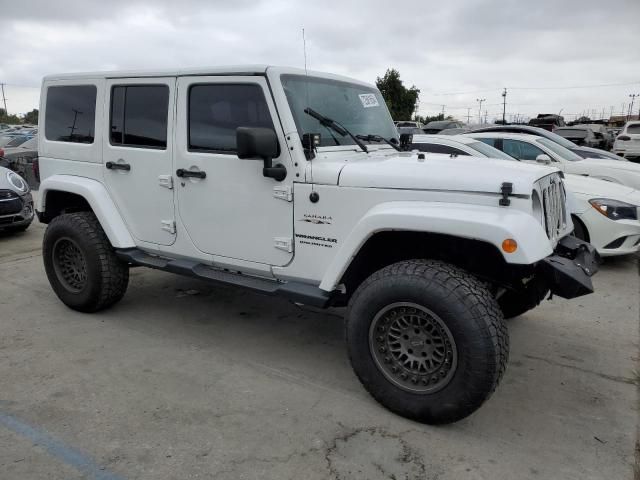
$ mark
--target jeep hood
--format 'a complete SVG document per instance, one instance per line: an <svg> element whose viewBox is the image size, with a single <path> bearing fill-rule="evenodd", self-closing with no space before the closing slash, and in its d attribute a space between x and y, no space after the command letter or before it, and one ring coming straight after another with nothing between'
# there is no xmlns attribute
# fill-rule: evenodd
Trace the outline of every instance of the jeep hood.
<svg viewBox="0 0 640 480"><path fill-rule="evenodd" d="M425 159L419 159L416 153L401 153L387 156L373 155L346 163L339 175L338 185L347 187L384 188L420 190L432 190L499 193L503 182L513 183L513 194L531 195L532 186L537 180L558 170L556 168L501 160L467 156L452 157L444 154L424 154Z"/></svg>

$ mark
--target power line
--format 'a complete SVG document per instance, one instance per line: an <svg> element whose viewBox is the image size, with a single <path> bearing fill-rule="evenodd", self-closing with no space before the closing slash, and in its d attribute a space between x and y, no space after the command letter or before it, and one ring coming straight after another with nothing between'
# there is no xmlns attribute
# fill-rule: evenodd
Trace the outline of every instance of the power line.
<svg viewBox="0 0 640 480"><path fill-rule="evenodd" d="M634 82L601 84L583 85L561 86L512 86L504 87L513 90L556 90L575 89L596 88L607 87L624 86L639 85L640 81ZM434 96L460 95L481 93L499 91L499 88L491 88L487 89L468 91L433 93L430 95Z"/></svg>
<svg viewBox="0 0 640 480"><path fill-rule="evenodd" d="M636 85L640 84L640 82L632 82L630 83L619 83L603 84L587 85L573 86L551 87L508 87L515 90L557 90L574 89L597 88L604 87L625 86Z"/></svg>

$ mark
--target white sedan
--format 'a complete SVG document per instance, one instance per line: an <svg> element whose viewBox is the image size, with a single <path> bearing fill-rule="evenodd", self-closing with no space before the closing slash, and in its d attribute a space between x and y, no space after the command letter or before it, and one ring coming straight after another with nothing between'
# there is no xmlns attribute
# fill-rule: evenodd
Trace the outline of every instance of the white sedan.
<svg viewBox="0 0 640 480"><path fill-rule="evenodd" d="M574 227L575 236L592 244L602 256L624 255L634 253L640 250L640 191L614 183L583 176L569 174L565 176L565 185L569 194L568 201ZM414 135L412 148L425 152L446 154L452 157L469 155L477 157L494 158L516 161L516 159L468 135L447 136L443 135Z"/></svg>
<svg viewBox="0 0 640 480"><path fill-rule="evenodd" d="M630 254L638 252L640 248L640 191L609 182L576 175L565 175L565 185L568 191L573 194L573 199L569 198L569 205L572 215L575 236L592 244L601 256L608 256Z"/></svg>
<svg viewBox="0 0 640 480"><path fill-rule="evenodd" d="M640 190L640 164L624 161L616 162L604 159L582 158L568 149L546 138L532 135L490 132L481 132L479 133L469 133L464 135L482 141L519 160L536 163L546 163L557 167L566 173L586 176L604 180L628 186Z"/></svg>

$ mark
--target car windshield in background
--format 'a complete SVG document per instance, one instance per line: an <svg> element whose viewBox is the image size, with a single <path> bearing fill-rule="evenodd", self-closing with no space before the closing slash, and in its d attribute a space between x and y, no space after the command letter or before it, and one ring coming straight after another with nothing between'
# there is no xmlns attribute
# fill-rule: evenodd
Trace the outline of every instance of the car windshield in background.
<svg viewBox="0 0 640 480"><path fill-rule="evenodd" d="M17 147L21 145L31 138L26 136L22 136L20 137L14 137L12 140L5 144L5 147L10 148Z"/></svg>
<svg viewBox="0 0 640 480"><path fill-rule="evenodd" d="M565 138L586 138L588 134L587 130L577 129L557 129L553 132Z"/></svg>
<svg viewBox="0 0 640 480"><path fill-rule="evenodd" d="M479 141L477 142L470 143L466 145L487 157L514 161L518 161L515 158L485 143Z"/></svg>
<svg viewBox="0 0 640 480"><path fill-rule="evenodd" d="M350 136L342 136L304 112L304 108L310 108L322 115L340 123L355 135L378 135L386 139L397 138L398 134L381 94L375 89L357 84L334 80L300 75L282 75L281 80L300 136L306 133L321 133L321 146L356 145Z"/></svg>
<svg viewBox="0 0 640 480"><path fill-rule="evenodd" d="M581 157L570 150L548 139L549 138L540 137L535 140L542 144L551 150L564 160L571 161L579 161L583 159Z"/></svg>
<svg viewBox="0 0 640 480"><path fill-rule="evenodd" d="M627 133L630 134L640 134L640 124L632 124L627 127Z"/></svg>
<svg viewBox="0 0 640 480"><path fill-rule="evenodd" d="M606 159L621 161L628 161L624 157L616 155L612 153L604 151L595 152L590 150L572 149L572 153L573 152L577 154L583 158L587 158Z"/></svg>

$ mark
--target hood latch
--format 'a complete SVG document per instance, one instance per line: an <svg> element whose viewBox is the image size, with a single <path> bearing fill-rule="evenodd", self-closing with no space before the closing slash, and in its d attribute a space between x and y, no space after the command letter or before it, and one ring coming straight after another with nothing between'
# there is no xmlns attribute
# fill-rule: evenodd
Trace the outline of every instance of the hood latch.
<svg viewBox="0 0 640 480"><path fill-rule="evenodd" d="M501 193L502 197L499 201L499 205L502 206L508 206L510 205L510 201L509 197L513 192L513 184L508 182L504 182L501 186Z"/></svg>

